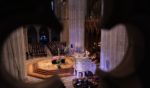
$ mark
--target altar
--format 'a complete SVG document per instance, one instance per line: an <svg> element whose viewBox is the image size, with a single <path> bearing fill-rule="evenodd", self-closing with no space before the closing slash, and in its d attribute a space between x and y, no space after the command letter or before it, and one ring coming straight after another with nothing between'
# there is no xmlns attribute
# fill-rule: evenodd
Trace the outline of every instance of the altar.
<svg viewBox="0 0 150 88"><path fill-rule="evenodd" d="M62 77L72 75L73 73L73 62L74 64L73 59L72 57L67 57L65 56L61 59L65 59L65 63L61 63L60 66L60 68L58 68L58 65L51 62L58 59L61 57L57 58L59 57L55 56L54 57L47 59L43 59L39 61L35 62L37 63L32 63L28 64L28 69L27 74L30 76L32 76L40 78L48 78L54 75L58 75Z"/></svg>
<svg viewBox="0 0 150 88"><path fill-rule="evenodd" d="M83 53L77 53L73 55L74 57L74 66L73 64L74 70L74 76L75 74L77 78L81 77L85 77L85 73L89 71L93 73L94 74L95 74L96 66L97 65L88 58L91 58L87 56Z"/></svg>

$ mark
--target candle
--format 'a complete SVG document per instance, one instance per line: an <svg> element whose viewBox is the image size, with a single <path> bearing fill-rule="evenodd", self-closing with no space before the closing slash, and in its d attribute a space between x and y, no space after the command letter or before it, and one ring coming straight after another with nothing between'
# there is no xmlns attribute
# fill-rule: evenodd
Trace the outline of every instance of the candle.
<svg viewBox="0 0 150 88"><path fill-rule="evenodd" d="M58 47L58 57L60 55L60 51Z"/></svg>

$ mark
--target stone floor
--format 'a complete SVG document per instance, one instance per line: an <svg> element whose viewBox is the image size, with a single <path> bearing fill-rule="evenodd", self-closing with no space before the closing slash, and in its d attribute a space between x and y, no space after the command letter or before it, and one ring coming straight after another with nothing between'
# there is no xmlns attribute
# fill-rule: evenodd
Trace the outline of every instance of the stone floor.
<svg viewBox="0 0 150 88"><path fill-rule="evenodd" d="M68 77L63 77L61 78L64 83L64 84L66 87L67 88L74 88L72 84L72 79L76 78L74 77L76 76L70 76Z"/></svg>
<svg viewBox="0 0 150 88"><path fill-rule="evenodd" d="M76 77L72 76L69 76L67 77L62 77L61 79L64 84L66 87L67 88L74 88L72 84L72 79ZM42 79L37 78L29 76L27 78L29 79L25 82L30 83L35 83L42 82L44 80Z"/></svg>

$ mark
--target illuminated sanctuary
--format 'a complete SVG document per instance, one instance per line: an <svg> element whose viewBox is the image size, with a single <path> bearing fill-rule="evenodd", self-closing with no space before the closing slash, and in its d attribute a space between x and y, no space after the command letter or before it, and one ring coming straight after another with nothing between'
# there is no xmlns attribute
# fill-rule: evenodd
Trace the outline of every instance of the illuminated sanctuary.
<svg viewBox="0 0 150 88"><path fill-rule="evenodd" d="M51 21L46 24L41 24L37 23L27 24L22 25L14 31L10 33L9 37L7 37L5 43L3 44L1 64L4 69L13 77L23 83L32 85L36 83L35 88L94 88L143 88L141 87L129 87L130 82L136 85L140 85L140 82L138 78L136 80L131 78L129 82L125 79L118 81L119 78L127 77L131 75L136 72L136 68L143 57L143 53L138 50L144 51L144 43L142 34L136 30L135 31L136 27L127 24L119 23L111 28L111 30L101 28L104 5L103 0L50 0L49 5L49 9L54 13L52 16ZM56 75L64 83L64 87L60 87L59 82L57 83L55 78L53 79ZM43 14L45 10L39 6L39 12ZM47 86L42 86L41 87L42 83L46 85L56 85L55 87ZM38 15L43 17L46 15ZM128 84L127 87L123 85ZM101 79L104 77L106 79ZM113 77L109 79L109 77Z"/></svg>

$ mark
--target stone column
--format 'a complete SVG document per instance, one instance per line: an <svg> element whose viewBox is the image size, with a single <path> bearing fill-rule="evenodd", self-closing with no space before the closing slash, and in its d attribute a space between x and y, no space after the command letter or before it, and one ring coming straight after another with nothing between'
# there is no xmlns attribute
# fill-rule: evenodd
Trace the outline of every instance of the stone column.
<svg viewBox="0 0 150 88"><path fill-rule="evenodd" d="M105 71L110 71L117 67L121 62L124 58L123 58L126 53L128 48L127 49L128 45L128 35L126 29L126 27L124 25L120 24L114 27L110 30L109 31L107 30L103 30L102 28L101 33L101 54L100 59L101 57L100 62L100 68Z"/></svg>
<svg viewBox="0 0 150 88"><path fill-rule="evenodd" d="M69 35L68 22L68 18L69 14L68 11L69 13L68 9L69 11L68 2L70 0L65 1L67 2L62 2L61 6L62 10L62 11L61 15L62 13L61 17L61 21L63 24L63 31L61 33L61 41L64 42L68 43L69 41Z"/></svg>
<svg viewBox="0 0 150 88"><path fill-rule="evenodd" d="M69 9L68 4L69 0L64 1L64 2L61 0L56 0L55 3L55 13L57 17L62 24L63 25L63 29L60 34L60 41L62 42L66 42L68 45L69 41L69 34L68 21L68 17L69 13L68 15L69 10L68 12Z"/></svg>
<svg viewBox="0 0 150 88"><path fill-rule="evenodd" d="M24 32L23 36L24 34L25 46L25 51L28 52L29 51L28 48L28 36L27 31L27 27L23 27L23 34Z"/></svg>
<svg viewBox="0 0 150 88"><path fill-rule="evenodd" d="M85 19L86 7L86 0L69 0L69 5L68 3L69 8L68 6L69 10L68 9L69 13L69 23L68 21L69 27L69 42L70 46L72 43L74 47L79 47L84 49L84 23Z"/></svg>
<svg viewBox="0 0 150 88"><path fill-rule="evenodd" d="M24 38L23 27L21 27L19 28L11 34L10 35L6 41L4 45L2 53L3 53L2 56L3 54L2 58L2 62L5 68L10 74L11 75L15 77L15 78L20 80L24 80L25 76L24 62L26 58L25 53L25 41L24 41L25 39Z"/></svg>

